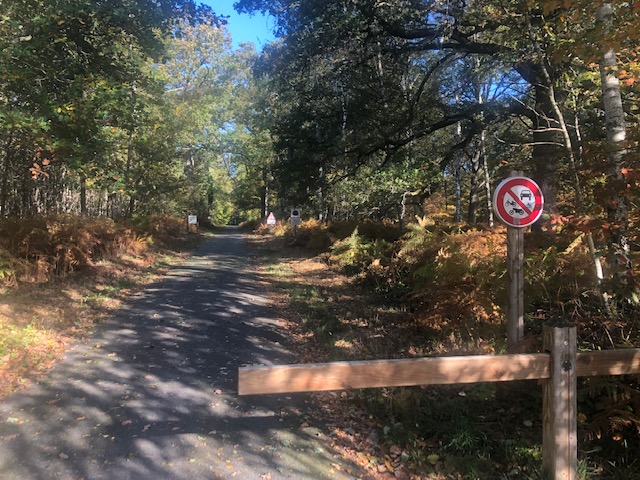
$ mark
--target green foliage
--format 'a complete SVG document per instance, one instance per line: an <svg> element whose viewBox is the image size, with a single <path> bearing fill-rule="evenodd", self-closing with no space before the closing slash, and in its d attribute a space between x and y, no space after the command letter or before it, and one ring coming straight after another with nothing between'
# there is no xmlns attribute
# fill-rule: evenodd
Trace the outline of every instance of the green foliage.
<svg viewBox="0 0 640 480"><path fill-rule="evenodd" d="M599 314L599 301L593 278L593 261L581 234L576 240L563 250L561 245L554 245L537 249L525 256L526 282L525 294L534 311L536 307L547 310L551 309L565 315L570 315L590 311L594 314Z"/></svg>
<svg viewBox="0 0 640 480"><path fill-rule="evenodd" d="M618 457L616 461L617 465L611 471L631 469L637 460L632 453L640 449L640 385L637 378L617 377L593 377L580 380L578 389L579 401L579 418L581 425L589 439L602 450L607 457Z"/></svg>
<svg viewBox="0 0 640 480"><path fill-rule="evenodd" d="M15 279L15 260L9 251L4 248L0 247L0 282L7 283L11 283L12 280Z"/></svg>
<svg viewBox="0 0 640 480"><path fill-rule="evenodd" d="M209 169L221 154L216 136L221 126L229 121L227 110L234 71L229 37L209 8L188 0L171 0L131 2L118 8L83 0L61 6L47 2L9 2L0 21L0 39L7 47L0 56L0 153L3 157L1 169L5 179L0 186L0 216L62 211L118 217L155 212L179 214L191 209L206 219L213 204L210 186L213 181ZM218 220L227 221L230 207L224 206L214 213ZM62 194L71 191L77 204L62 203ZM26 198L39 198L39 202L25 202Z"/></svg>
<svg viewBox="0 0 640 480"><path fill-rule="evenodd" d="M460 416L452 424L453 431L450 439L444 448L455 451L462 454L472 454L476 453L486 445L487 439L487 435L482 431L476 428L471 424L466 416Z"/></svg>
<svg viewBox="0 0 640 480"><path fill-rule="evenodd" d="M407 226L407 234L394 242L370 239L382 234L361 235L367 222L354 229L351 235L332 244L330 259L338 266L351 273L359 273L383 290L394 290L394 285L411 289L413 300L429 306L431 314L439 312L445 317L474 318L480 321L501 322L506 301L506 242L504 229L488 231L433 220L425 217ZM583 235L565 229L551 245L547 235L531 234L526 236L525 285L526 310L553 316L573 317L602 314L602 305L593 276L593 259L589 252ZM334 238L344 236L345 223L328 227Z"/></svg>
<svg viewBox="0 0 640 480"><path fill-rule="evenodd" d="M371 240L364 236L359 234L358 227L356 227L352 234L345 239L337 242L331 247L331 260L340 267L352 273L365 270L373 265L379 265L383 262L388 262L389 258L388 254L391 244L383 239L379 239Z"/></svg>

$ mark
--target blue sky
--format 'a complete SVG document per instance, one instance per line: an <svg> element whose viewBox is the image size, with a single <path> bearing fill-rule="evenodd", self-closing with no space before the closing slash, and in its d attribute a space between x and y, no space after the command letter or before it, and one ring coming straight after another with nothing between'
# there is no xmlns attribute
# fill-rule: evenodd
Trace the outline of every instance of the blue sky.
<svg viewBox="0 0 640 480"><path fill-rule="evenodd" d="M234 46L237 47L240 42L252 42L256 44L258 51L266 44L273 40L274 36L271 30L273 24L273 20L258 13L251 16L246 14L239 15L234 9L233 4L238 0L199 0L199 3L210 5L216 14L229 16L227 26L232 36Z"/></svg>

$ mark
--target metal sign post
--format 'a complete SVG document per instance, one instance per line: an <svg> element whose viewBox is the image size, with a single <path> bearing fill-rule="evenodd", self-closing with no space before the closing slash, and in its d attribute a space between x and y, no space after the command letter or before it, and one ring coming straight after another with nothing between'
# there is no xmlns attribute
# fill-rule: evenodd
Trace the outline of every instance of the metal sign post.
<svg viewBox="0 0 640 480"><path fill-rule="evenodd" d="M494 192L493 205L495 213L502 222L507 225L507 251L508 295L507 336L507 347L512 348L523 340L524 334L524 227L531 225L539 219L542 213L544 201L540 187L531 179L516 174L500 183Z"/></svg>
<svg viewBox="0 0 640 480"><path fill-rule="evenodd" d="M302 224L301 223L301 216L300 209L298 208L292 208L291 211L290 222L293 227L294 231L294 237L297 236L297 231L298 225Z"/></svg>
<svg viewBox="0 0 640 480"><path fill-rule="evenodd" d="M197 215L188 214L187 218L187 231L191 233L192 227L196 234L197 233L199 232L199 224Z"/></svg>

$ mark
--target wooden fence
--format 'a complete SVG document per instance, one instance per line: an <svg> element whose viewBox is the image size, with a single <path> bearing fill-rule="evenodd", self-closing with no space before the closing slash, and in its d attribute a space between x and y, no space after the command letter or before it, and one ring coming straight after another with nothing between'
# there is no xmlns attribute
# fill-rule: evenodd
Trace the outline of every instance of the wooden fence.
<svg viewBox="0 0 640 480"><path fill-rule="evenodd" d="M632 374L640 373L640 349L631 349L577 353L576 330L573 325L545 325L543 335L545 353L486 356L463 356L307 364L275 366L249 366L239 368L238 394L245 395L321 391L363 388L490 382L539 379L543 380L543 470L547 479L560 480L572 480L576 479L577 459L577 376L588 376Z"/></svg>

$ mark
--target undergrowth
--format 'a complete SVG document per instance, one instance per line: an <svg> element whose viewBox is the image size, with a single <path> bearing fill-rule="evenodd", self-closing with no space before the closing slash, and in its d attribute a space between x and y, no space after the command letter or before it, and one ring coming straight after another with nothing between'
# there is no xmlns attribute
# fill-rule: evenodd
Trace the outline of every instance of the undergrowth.
<svg viewBox="0 0 640 480"><path fill-rule="evenodd" d="M11 286L23 283L43 283L93 265L102 258L110 258L125 255L142 255L157 241L168 246L176 246L184 236L184 221L168 216L149 217L126 224L117 224L109 218L89 219L71 216L50 216L27 219L0 219L0 284Z"/></svg>
<svg viewBox="0 0 640 480"><path fill-rule="evenodd" d="M305 221L295 233L284 223L272 231L292 247L306 247L320 261L349 278L346 286L309 291L291 303L295 310L304 312L304 323L312 332L311 343L324 349L328 358L335 358L339 348L343 359L381 358L432 355L505 353L506 349L506 230L500 227L490 230L454 224L441 217L436 221L422 217L401 235L392 225L350 224L329 225ZM402 443L408 461L428 475L446 471L460 478L540 478L541 402L539 388L477 386L461 389L432 389L412 388L353 391L349 396L376 418L381 438L391 447ZM541 349L540 332L546 319L562 317L577 325L580 350L640 347L637 311L628 302L625 316L605 318L601 294L584 234L568 225L547 227L547 231L525 234L525 351L535 352ZM640 478L635 452L640 451L640 385L637 377L598 377L579 380L579 478ZM404 311L403 315L390 315L391 308ZM350 297L349 307L343 307L343 298ZM324 327L331 335L320 335ZM302 276L297 280L313 282Z"/></svg>

